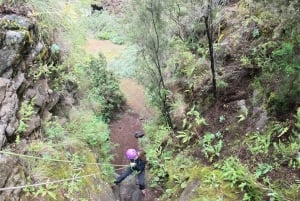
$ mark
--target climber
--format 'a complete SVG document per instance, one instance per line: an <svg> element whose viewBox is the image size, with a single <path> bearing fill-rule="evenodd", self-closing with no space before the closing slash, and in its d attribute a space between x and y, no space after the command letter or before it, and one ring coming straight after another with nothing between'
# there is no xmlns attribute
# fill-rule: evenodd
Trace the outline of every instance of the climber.
<svg viewBox="0 0 300 201"><path fill-rule="evenodd" d="M129 159L130 163L129 167L125 168L127 169L113 182L117 185L121 183L125 178L135 171L137 171L138 182L139 188L142 192L143 196L144 195L146 194L145 187L145 166L147 162L146 159L146 152L144 151L139 151L139 152L135 149L128 149L126 152L126 157Z"/></svg>

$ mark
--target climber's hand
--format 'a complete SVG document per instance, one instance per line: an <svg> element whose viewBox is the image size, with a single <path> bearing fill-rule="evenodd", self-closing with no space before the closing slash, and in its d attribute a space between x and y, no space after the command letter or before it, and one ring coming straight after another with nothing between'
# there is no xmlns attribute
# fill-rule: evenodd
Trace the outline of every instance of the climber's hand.
<svg viewBox="0 0 300 201"><path fill-rule="evenodd" d="M135 162L131 162L130 164L130 168L131 166L132 168L136 166L136 163Z"/></svg>

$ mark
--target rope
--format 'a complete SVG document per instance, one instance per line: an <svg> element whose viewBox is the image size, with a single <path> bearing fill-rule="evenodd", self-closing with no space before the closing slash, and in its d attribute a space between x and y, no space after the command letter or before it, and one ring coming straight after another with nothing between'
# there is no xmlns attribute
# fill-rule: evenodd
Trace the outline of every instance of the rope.
<svg viewBox="0 0 300 201"><path fill-rule="evenodd" d="M97 175L100 173L94 174L86 175L74 177L73 178L57 180L48 182L45 182L33 184L17 186L12 187L0 188L0 191L12 190L25 188L28 187L34 187L50 184L61 183L66 181L79 180L77 179L93 176Z"/></svg>
<svg viewBox="0 0 300 201"><path fill-rule="evenodd" d="M21 157L27 158L31 158L36 159L50 161L60 162L69 163L76 163L90 165L106 165L118 167L126 167L129 165L116 165L105 163L98 163L78 162L67 160L51 159L45 158L34 156L27 155L14 153L12 152L0 151L0 153L10 155Z"/></svg>
<svg viewBox="0 0 300 201"><path fill-rule="evenodd" d="M0 187L0 191L12 190L25 188L28 187L34 187L51 184L60 183L67 181L78 180L78 179L93 176L98 175L101 173L96 173L94 174L86 175L74 177L73 178L57 180L48 182L44 182L35 184L24 185L11 187L1 188ZM45 158L27 155L19 154L11 152L1 151L0 152L0 153L10 155L27 158L30 158L43 160L59 162L71 163L75 163L77 162L67 160L49 159ZM103 165L109 165L119 167L121 167L116 169L116 170L120 170L125 168L129 166L127 165L117 165L101 163L90 163L79 162L80 164L84 164Z"/></svg>

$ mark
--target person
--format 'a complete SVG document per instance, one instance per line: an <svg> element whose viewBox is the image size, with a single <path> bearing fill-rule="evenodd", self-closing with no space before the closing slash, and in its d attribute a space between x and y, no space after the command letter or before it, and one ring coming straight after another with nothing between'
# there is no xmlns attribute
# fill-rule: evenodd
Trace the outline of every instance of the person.
<svg viewBox="0 0 300 201"><path fill-rule="evenodd" d="M139 152L135 149L131 149L133 148L126 150L126 157L129 159L130 163L130 164L122 174L118 177L116 179L113 183L117 185L120 184L124 179L135 171L137 171L138 182L139 188L142 192L144 196L146 194L145 187L145 167L147 162L146 157L146 152L144 151L139 151Z"/></svg>

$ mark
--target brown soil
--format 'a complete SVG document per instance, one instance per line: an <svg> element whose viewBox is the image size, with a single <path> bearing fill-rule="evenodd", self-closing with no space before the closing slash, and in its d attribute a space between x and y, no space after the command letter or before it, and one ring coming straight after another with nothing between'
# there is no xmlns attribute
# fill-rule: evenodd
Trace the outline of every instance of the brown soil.
<svg viewBox="0 0 300 201"><path fill-rule="evenodd" d="M89 39L88 39L85 45L85 50L89 53L95 56L101 52L106 58L109 61L119 56L120 56L121 52L125 49L125 46L117 45L108 40L99 40L91 38Z"/></svg>

